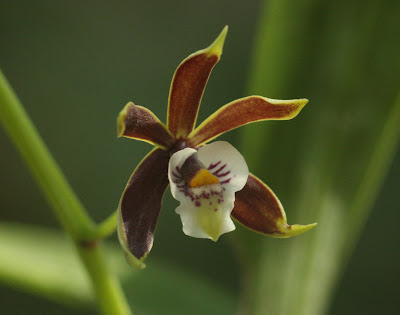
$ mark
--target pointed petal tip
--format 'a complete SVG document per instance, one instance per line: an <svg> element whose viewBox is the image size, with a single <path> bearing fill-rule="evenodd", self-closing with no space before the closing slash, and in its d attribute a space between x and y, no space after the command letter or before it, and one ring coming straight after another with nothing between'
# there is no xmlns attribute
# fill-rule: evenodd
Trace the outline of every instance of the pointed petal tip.
<svg viewBox="0 0 400 315"><path fill-rule="evenodd" d="M209 239L213 241L215 243L218 241L219 237L210 237Z"/></svg>
<svg viewBox="0 0 400 315"><path fill-rule="evenodd" d="M127 110L130 105L134 103L128 102L120 112L117 118L117 136L118 138L122 137L125 131L125 119L127 115Z"/></svg>
<svg viewBox="0 0 400 315"><path fill-rule="evenodd" d="M308 104L309 100L304 98L303 99L299 99L297 100L298 104L297 103L298 107L297 110L294 111L292 117L291 117L288 119L294 118L298 115L305 106L306 105Z"/></svg>
<svg viewBox="0 0 400 315"><path fill-rule="evenodd" d="M300 99L284 100L278 99L264 98L266 101L274 105L287 107L289 109L288 110L284 116L278 118L281 120L289 120L295 118L301 111L309 101L308 99L304 98Z"/></svg>
<svg viewBox="0 0 400 315"><path fill-rule="evenodd" d="M143 262L147 255L139 259L132 255L131 253L125 252L125 257L128 264L133 268L142 270L146 268L146 264Z"/></svg>
<svg viewBox="0 0 400 315"><path fill-rule="evenodd" d="M212 233L212 232L208 234L208 239L209 239L215 243L219 240L222 235L227 233L232 232L236 229L236 227L234 224L231 229L228 230L223 232L224 233L217 232L219 233Z"/></svg>
<svg viewBox="0 0 400 315"><path fill-rule="evenodd" d="M300 104L301 102L301 107L303 107L310 101L308 99L304 98L303 99L299 99Z"/></svg>
<svg viewBox="0 0 400 315"><path fill-rule="evenodd" d="M219 35L214 41L206 50L210 55L216 55L219 57L222 53L225 40L228 30L228 25L226 25L223 29Z"/></svg>
<svg viewBox="0 0 400 315"><path fill-rule="evenodd" d="M297 225L299 224L290 225L283 223L284 224L280 224L279 228L281 233L283 233L284 234L275 235L273 236L280 238L287 238L298 235L302 234L307 231L313 228L318 224L314 223L306 225Z"/></svg>
<svg viewBox="0 0 400 315"><path fill-rule="evenodd" d="M309 100L304 98L305 99L299 99L299 105L300 109L299 112L307 103L308 105Z"/></svg>

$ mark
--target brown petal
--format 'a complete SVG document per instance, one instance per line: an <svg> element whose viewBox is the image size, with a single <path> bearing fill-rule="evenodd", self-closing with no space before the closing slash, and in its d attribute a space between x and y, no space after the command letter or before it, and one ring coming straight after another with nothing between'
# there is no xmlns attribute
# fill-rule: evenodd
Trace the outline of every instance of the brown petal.
<svg viewBox="0 0 400 315"><path fill-rule="evenodd" d="M240 223L246 227L257 232L271 236L281 238L285 238L300 234L314 227L317 223L306 225L288 225L285 213L279 200L268 186L267 186L260 180L250 173L247 182L244 188L240 191L236 192L234 208L231 215Z"/></svg>
<svg viewBox="0 0 400 315"><path fill-rule="evenodd" d="M186 58L178 67L173 77L170 90L167 121L169 129L176 138L185 138L193 130L197 117L198 111L202 96L210 74L214 66L218 61L222 53L222 49L228 28L226 26L216 40L207 48L199 51Z"/></svg>
<svg viewBox="0 0 400 315"><path fill-rule="evenodd" d="M286 120L294 118L308 102L308 99L285 100L278 100L266 98L259 96L249 96L229 103L222 107L208 118L191 133L188 138L191 144L195 146L202 144L214 138L223 133L246 124L258 121L267 120Z"/></svg>
<svg viewBox="0 0 400 315"><path fill-rule="evenodd" d="M144 267L143 261L152 248L155 230L162 203L162 198L168 184L168 169L169 153L161 149L153 149L142 161L135 170L130 179L121 198L118 211L118 234L121 244L125 250L128 262L140 268Z"/></svg>
<svg viewBox="0 0 400 315"><path fill-rule="evenodd" d="M117 120L117 127L118 137L124 136L125 137L132 138L148 142L154 145L157 145L162 148L167 149L175 142L174 138L163 123L149 110L141 106L137 106L131 102L129 102L120 113Z"/></svg>

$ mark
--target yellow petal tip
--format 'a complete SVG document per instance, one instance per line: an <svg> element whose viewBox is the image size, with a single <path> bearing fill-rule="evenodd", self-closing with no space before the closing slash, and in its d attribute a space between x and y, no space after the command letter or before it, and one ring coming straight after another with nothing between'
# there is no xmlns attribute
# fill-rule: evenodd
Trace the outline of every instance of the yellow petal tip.
<svg viewBox="0 0 400 315"><path fill-rule="evenodd" d="M225 40L228 30L228 26L226 25L223 29L219 35L215 40L206 50L210 55L216 55L219 57L222 53L223 48Z"/></svg>
<svg viewBox="0 0 400 315"><path fill-rule="evenodd" d="M309 101L310 100L303 98L305 99L299 99L299 103L300 102L302 107L304 107Z"/></svg>
<svg viewBox="0 0 400 315"><path fill-rule="evenodd" d="M299 104L300 110L310 101L307 99L299 99Z"/></svg>
<svg viewBox="0 0 400 315"><path fill-rule="evenodd" d="M146 258L147 255L143 257L140 259L138 259L135 257L130 253L125 251L126 252L124 252L127 263L132 267L136 269L140 269L141 270L146 268L146 264L142 261Z"/></svg>
<svg viewBox="0 0 400 315"><path fill-rule="evenodd" d="M293 116L290 118L293 118L297 116L309 101L308 99L300 99L296 100L295 99L295 103L297 101L297 106L298 106L297 110L293 112Z"/></svg>
<svg viewBox="0 0 400 315"><path fill-rule="evenodd" d="M262 98L267 102L274 105L281 106L287 106L289 109L285 116L279 117L279 120L289 120L296 117L304 107L309 101L309 100L304 98L300 99L285 100L279 99L273 99L269 98L261 97Z"/></svg>
<svg viewBox="0 0 400 315"><path fill-rule="evenodd" d="M117 121L117 136L118 138L122 137L125 131L125 120L127 113L128 106L132 105L134 103L129 102L129 103L125 105L125 106L121 111L118 116Z"/></svg>
<svg viewBox="0 0 400 315"><path fill-rule="evenodd" d="M302 234L307 231L313 228L318 224L314 223L306 225L297 225L299 224L289 225L284 223L279 226L279 227L281 234L274 235L275 237L282 238L286 238Z"/></svg>

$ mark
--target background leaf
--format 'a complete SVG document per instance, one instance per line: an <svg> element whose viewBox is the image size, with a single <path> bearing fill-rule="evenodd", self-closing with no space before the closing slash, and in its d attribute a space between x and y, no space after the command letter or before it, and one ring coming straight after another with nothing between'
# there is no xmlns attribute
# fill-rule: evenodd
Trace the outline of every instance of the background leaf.
<svg viewBox="0 0 400 315"><path fill-rule="evenodd" d="M351 252L394 155L400 134L400 104L396 97L400 87L399 46L395 44L396 30L400 25L389 12L397 7L392 1L347 2L345 10L341 3L326 1L323 5L316 1L267 1L261 21L249 90L253 93L282 98L306 97L311 100L301 115L292 122L266 126L249 126L243 135L244 151L251 156L251 167L262 173L267 164L275 166L264 173L288 210L289 223L308 223L316 221L320 224L315 230L283 244L259 239L251 241L255 258L253 263L255 287L252 309L255 314L319 314L327 312L334 287ZM383 60L393 67L381 67Z"/></svg>
<svg viewBox="0 0 400 315"><path fill-rule="evenodd" d="M81 265L70 242L58 231L19 224L10 224L1 223L0 228L0 251L2 255L0 262L0 280L24 291L75 307L94 311L93 306L94 301L88 278ZM232 293L219 286L214 280L205 278L175 266L165 261L153 261L145 271L130 269L119 246L108 244L106 254L113 270L121 280L126 293L131 299L132 307L139 314L158 314L161 310L165 313L170 314L181 312L185 314L204 314L208 312L211 306L215 314L234 313L236 305Z"/></svg>

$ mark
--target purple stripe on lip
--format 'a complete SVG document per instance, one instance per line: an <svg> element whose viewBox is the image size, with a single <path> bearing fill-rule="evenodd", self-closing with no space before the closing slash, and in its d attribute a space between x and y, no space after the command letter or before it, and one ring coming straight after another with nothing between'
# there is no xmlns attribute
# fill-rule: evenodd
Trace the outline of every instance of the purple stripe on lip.
<svg viewBox="0 0 400 315"><path fill-rule="evenodd" d="M212 164L208 167L208 170L210 170L214 168L220 164L222 162L220 161L216 162L218 163Z"/></svg>
<svg viewBox="0 0 400 315"><path fill-rule="evenodd" d="M226 166L228 164L225 164L218 169L218 170L213 173L213 175L219 176L219 174L218 173L223 170Z"/></svg>
<svg viewBox="0 0 400 315"><path fill-rule="evenodd" d="M172 171L172 175L179 179L182 179L182 177L174 172L175 171Z"/></svg>
<svg viewBox="0 0 400 315"><path fill-rule="evenodd" d="M223 177L228 175L229 173L230 175L230 171L228 171L222 174L217 174L217 177Z"/></svg>
<svg viewBox="0 0 400 315"><path fill-rule="evenodd" d="M221 184L225 184L229 183L232 178L230 178L221 182L219 183Z"/></svg>

